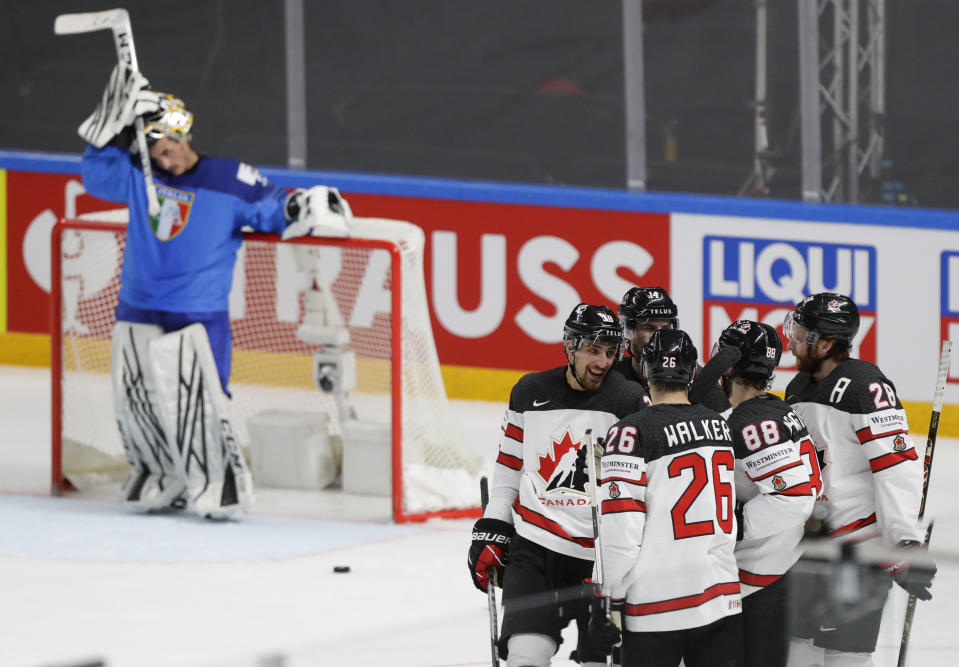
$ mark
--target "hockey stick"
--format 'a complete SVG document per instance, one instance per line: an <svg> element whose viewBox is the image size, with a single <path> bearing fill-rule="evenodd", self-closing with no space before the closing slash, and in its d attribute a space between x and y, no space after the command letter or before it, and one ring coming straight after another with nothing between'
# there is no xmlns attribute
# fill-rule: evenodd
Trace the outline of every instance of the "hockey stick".
<svg viewBox="0 0 959 667"><path fill-rule="evenodd" d="M918 517L921 524L924 515L935 446L943 399L943 395L951 359L952 341L944 340L942 344L937 378L923 463L924 472L922 493ZM910 595L908 599L897 666L904 667L906 660L907 648L917 601L915 595ZM927 548L931 537L932 527L931 522L926 531L923 543L923 548Z"/></svg>
<svg viewBox="0 0 959 667"><path fill-rule="evenodd" d="M498 630L497 607L495 588L493 584L493 574L489 569L487 572L487 589L488 607L490 630L491 654L493 667L498 667L499 663L498 648ZM480 480L481 502L481 506L484 513L489 500L488 480L486 476L482 476Z"/></svg>
<svg viewBox="0 0 959 667"><path fill-rule="evenodd" d="M592 429L587 429L584 436L584 445L586 449L587 468L589 477L590 499L596 568L598 583L602 586L604 578L603 562L600 547L600 536L599 532L600 516L598 501L598 487L592 433Z"/></svg>
<svg viewBox="0 0 959 667"><path fill-rule="evenodd" d="M600 509L598 499L598 480L592 432L591 428L586 430L584 437L584 445L586 449L587 468L589 477L589 491L592 520L596 573L602 596L603 612L608 620L611 616L610 597L603 590L605 580L602 553L600 539ZM607 665L612 665L612 654L607 659Z"/></svg>
<svg viewBox="0 0 959 667"><path fill-rule="evenodd" d="M97 12L59 14L55 19L54 32L58 35L84 33L110 29L113 35L118 61L132 71L139 71L129 14L126 9L119 8ZM144 132L144 123L142 118L138 116L135 121L135 132L145 184L149 215L153 217L159 215L160 209Z"/></svg>

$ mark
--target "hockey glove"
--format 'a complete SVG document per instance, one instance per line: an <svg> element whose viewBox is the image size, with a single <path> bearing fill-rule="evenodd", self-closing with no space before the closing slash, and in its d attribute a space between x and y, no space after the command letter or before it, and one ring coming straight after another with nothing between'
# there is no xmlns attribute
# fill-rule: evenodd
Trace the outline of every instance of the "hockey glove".
<svg viewBox="0 0 959 667"><path fill-rule="evenodd" d="M694 377L689 393L689 400L693 403L701 403L717 384L723 373L734 365L741 357L741 352L737 347L723 346Z"/></svg>
<svg viewBox="0 0 959 667"><path fill-rule="evenodd" d="M590 617L588 625L588 634L590 642L595 650L603 655L610 655L615 647L621 645L622 637L622 614L625 606L624 601L610 601L610 611L607 616L606 609L607 598L603 596L596 590L591 600L590 609Z"/></svg>
<svg viewBox="0 0 959 667"><path fill-rule="evenodd" d="M512 525L502 520L487 518L481 518L474 525L472 533L472 542L468 555L468 566L473 583L476 588L486 592L491 577L494 586L500 585L504 568L508 561L508 555L510 543L515 531Z"/></svg>
<svg viewBox="0 0 959 667"><path fill-rule="evenodd" d="M349 205L336 188L321 186L315 186L307 190L297 189L288 195L285 205L285 217L291 221L282 234L284 240L307 235L331 237L349 237L353 215Z"/></svg>
<svg viewBox="0 0 959 667"><path fill-rule="evenodd" d="M134 122L138 116L155 112L160 109L159 101L160 93L148 90L149 82L140 72L130 70L118 63L113 70L98 106L78 128L78 135L96 148L102 148Z"/></svg>
<svg viewBox="0 0 959 667"><path fill-rule="evenodd" d="M901 560L884 567L885 571L891 575L894 581L911 595L921 600L930 600L932 596L930 590L932 581L937 571L936 565L930 561L918 561L908 562ZM898 548L911 552L918 552L920 548L920 543L914 540L903 540L896 544Z"/></svg>

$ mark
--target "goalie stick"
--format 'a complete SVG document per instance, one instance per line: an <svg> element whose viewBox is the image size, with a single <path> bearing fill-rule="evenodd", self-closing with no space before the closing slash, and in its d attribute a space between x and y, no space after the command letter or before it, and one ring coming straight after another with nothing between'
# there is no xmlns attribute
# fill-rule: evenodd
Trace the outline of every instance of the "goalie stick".
<svg viewBox="0 0 959 667"><path fill-rule="evenodd" d="M487 590L492 666L498 667L499 663L498 648L498 630L497 607L496 596L492 573L487 571ZM484 513L489 500L488 480L486 476L482 476L480 480L481 504L481 508Z"/></svg>
<svg viewBox="0 0 959 667"><path fill-rule="evenodd" d="M117 8L96 12L74 13L60 14L55 18L54 31L56 35L85 33L108 29L112 31L118 60L121 64L125 64L130 70L139 72L138 64L129 15L126 9ZM135 134L144 178L149 216L154 217L160 214L160 209L144 132L144 123L141 117L135 119Z"/></svg>
<svg viewBox="0 0 959 667"><path fill-rule="evenodd" d="M919 512L918 516L920 525L924 516L936 440L943 399L943 395L951 359L952 342L947 340L942 342L937 379L936 383L929 428L923 462L923 486ZM901 667L905 666L909 638L915 613L917 598L910 594L907 604L897 666ZM923 543L923 548L927 548L929 544L933 527L931 523L926 531Z"/></svg>

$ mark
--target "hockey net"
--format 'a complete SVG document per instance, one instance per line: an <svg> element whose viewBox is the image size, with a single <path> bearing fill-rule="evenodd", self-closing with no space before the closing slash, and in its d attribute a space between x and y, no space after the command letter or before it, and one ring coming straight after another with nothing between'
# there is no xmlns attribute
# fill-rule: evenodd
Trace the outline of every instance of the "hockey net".
<svg viewBox="0 0 959 667"><path fill-rule="evenodd" d="M348 398L360 421L385 425L391 434L391 489L393 518L397 521L421 520L434 516L468 516L476 513L476 487L487 463L462 437L447 401L431 329L423 272L424 232L410 223L362 218L362 238L336 239L310 237L282 242L278 236L247 233L238 256L230 299L233 359L230 383L233 427L242 448L249 454L249 418L267 409L333 414L330 430L338 429L337 401L317 388L313 375L315 344L305 342L298 333L307 315L311 273L302 267L313 260L323 273L333 297L337 318L349 333L347 346L356 356L356 384ZM54 229L52 248L52 491L119 485L128 470L113 411L110 365L111 338L124 248L126 209L87 215L84 220L63 220Z"/></svg>

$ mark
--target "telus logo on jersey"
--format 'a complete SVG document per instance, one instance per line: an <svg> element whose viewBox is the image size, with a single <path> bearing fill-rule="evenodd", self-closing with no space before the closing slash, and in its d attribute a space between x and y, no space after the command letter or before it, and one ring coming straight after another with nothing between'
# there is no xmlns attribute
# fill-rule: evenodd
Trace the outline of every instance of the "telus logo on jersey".
<svg viewBox="0 0 959 667"><path fill-rule="evenodd" d="M959 251L944 251L941 255L941 270L940 283L941 287L940 304L940 346L942 340L959 340L959 295ZM951 383L959 383L959 345L953 348L953 357L950 366L947 381Z"/></svg>
<svg viewBox="0 0 959 667"><path fill-rule="evenodd" d="M803 297L825 291L834 291L850 296L859 308L861 320L860 328L853 346L853 356L875 362L876 284L876 250L874 246L866 246L736 237L706 236L703 241L704 273L703 297L704 350L708 350L724 329L739 319L749 319L768 323L781 332L784 318ZM784 340L784 353L779 367L785 369L795 367L793 355L786 350Z"/></svg>
<svg viewBox="0 0 959 667"><path fill-rule="evenodd" d="M569 426L558 440L554 435L550 439L545 456L538 456L539 467L537 472L545 485L541 493L541 499L544 505L584 505L589 503L588 497L571 498L567 497L549 498L551 494L558 492L572 492L578 494L586 494L586 484L588 479L584 457L579 455L579 449L583 447L582 438L574 440Z"/></svg>

